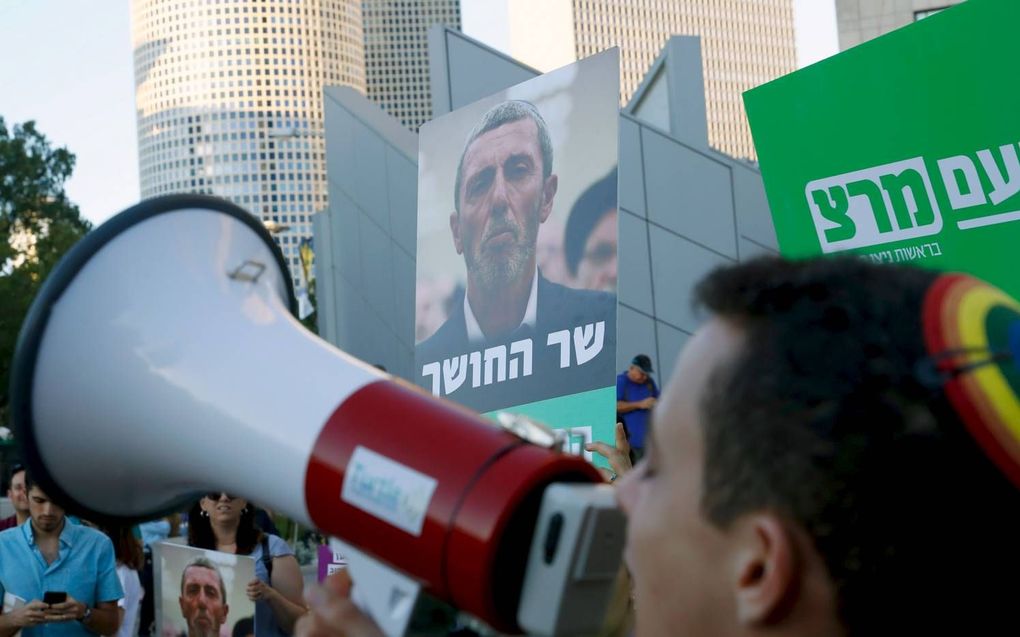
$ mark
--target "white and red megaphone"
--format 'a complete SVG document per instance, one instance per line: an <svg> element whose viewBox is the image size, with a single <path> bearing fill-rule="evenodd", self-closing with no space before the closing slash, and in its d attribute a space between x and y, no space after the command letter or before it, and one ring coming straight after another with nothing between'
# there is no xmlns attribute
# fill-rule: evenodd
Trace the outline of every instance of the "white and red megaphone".
<svg viewBox="0 0 1020 637"><path fill-rule="evenodd" d="M239 493L340 539L351 549L350 564L363 604L391 635L403 632L419 590L475 615L499 631L578 635L599 624L598 617L619 565L623 523L595 469L584 460L527 442L460 407L433 398L341 352L305 330L291 315L294 298L283 257L265 228L241 208L214 198L186 195L148 200L128 209L89 234L66 255L40 291L22 329L12 371L12 414L25 463L47 493L87 519L139 520L164 515L209 489ZM363 585L356 567L362 562L366 573L396 571L393 582Z"/></svg>

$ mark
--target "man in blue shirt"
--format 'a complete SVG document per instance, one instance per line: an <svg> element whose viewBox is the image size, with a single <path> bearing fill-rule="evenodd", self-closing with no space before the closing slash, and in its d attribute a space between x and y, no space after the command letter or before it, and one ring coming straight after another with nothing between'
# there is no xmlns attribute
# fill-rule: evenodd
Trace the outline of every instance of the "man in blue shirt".
<svg viewBox="0 0 1020 637"><path fill-rule="evenodd" d="M117 602L124 595L115 568L113 544L105 535L94 529L69 523L62 508L50 500L29 475L26 479L30 516L28 523L0 532L0 593L4 600L4 611L0 616L0 637L10 637L21 629L23 637L89 637L114 634L119 626ZM64 601L49 603L42 601L46 592L65 593Z"/></svg>
<svg viewBox="0 0 1020 637"><path fill-rule="evenodd" d="M645 438L650 410L654 406L660 391L650 376L653 371L652 362L646 354L640 354L634 357L628 369L617 376L617 419L623 421L633 454L633 460L639 460L644 454Z"/></svg>

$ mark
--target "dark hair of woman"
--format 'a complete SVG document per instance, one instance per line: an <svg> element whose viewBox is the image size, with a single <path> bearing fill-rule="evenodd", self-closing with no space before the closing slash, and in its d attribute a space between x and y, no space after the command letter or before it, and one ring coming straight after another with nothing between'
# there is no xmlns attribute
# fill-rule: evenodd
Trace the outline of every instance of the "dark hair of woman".
<svg viewBox="0 0 1020 637"><path fill-rule="evenodd" d="M117 562L122 563L134 570L141 571L144 566L144 556L142 544L134 535L131 527L125 526L113 526L102 529L112 541Z"/></svg>
<svg viewBox="0 0 1020 637"><path fill-rule="evenodd" d="M217 543L208 517L204 515L201 506L201 501L197 501L190 509L188 515L188 533L187 540L189 546L211 550L217 550ZM255 506L249 501L240 518L236 538L237 554L246 555L251 553L261 540L262 531L255 523Z"/></svg>
<svg viewBox="0 0 1020 637"><path fill-rule="evenodd" d="M254 635L254 618L250 616L249 617L245 617L237 621L232 631L232 637L247 637L250 635Z"/></svg>

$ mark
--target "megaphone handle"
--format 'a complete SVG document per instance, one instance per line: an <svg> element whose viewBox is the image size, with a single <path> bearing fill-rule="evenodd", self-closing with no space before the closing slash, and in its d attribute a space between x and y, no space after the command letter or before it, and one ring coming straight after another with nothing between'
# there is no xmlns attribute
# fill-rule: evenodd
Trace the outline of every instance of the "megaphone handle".
<svg viewBox="0 0 1020 637"><path fill-rule="evenodd" d="M334 552L341 553L346 559L349 572L354 585L351 591L351 600L376 623L387 637L402 637L406 634L423 587L413 579L360 551L355 547L336 538L330 538L330 547Z"/></svg>

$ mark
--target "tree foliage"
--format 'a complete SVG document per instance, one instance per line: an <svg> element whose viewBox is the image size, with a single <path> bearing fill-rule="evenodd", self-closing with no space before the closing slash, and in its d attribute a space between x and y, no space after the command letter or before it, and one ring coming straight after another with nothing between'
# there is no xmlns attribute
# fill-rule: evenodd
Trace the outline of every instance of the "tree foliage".
<svg viewBox="0 0 1020 637"><path fill-rule="evenodd" d="M37 131L33 121L8 128L0 116L0 423L8 422L9 391L11 364L18 334L31 303L45 279L66 251L91 229L91 224L81 217L78 207L67 199L64 187L74 168L75 156L65 148L53 148L44 135Z"/></svg>

